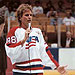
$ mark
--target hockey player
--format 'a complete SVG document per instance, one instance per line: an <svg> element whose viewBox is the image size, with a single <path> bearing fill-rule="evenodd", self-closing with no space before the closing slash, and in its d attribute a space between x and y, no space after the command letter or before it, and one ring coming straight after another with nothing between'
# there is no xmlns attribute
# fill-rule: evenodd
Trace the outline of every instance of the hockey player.
<svg viewBox="0 0 75 75"><path fill-rule="evenodd" d="M13 75L43 75L43 68L45 64L45 66L49 66L53 69L57 69L61 74L64 74L66 72L65 67L67 66L64 66L60 67L58 63L54 60L52 54L51 55L49 48L48 50L48 45L46 44L45 43L41 30L37 28L32 28L31 25L33 13L32 12L32 7L27 4L21 4L17 10L18 18L18 19L20 26L18 27L14 27L11 29L10 30L8 34L7 35L7 40L5 44L6 52L8 57L10 58L13 65Z"/></svg>

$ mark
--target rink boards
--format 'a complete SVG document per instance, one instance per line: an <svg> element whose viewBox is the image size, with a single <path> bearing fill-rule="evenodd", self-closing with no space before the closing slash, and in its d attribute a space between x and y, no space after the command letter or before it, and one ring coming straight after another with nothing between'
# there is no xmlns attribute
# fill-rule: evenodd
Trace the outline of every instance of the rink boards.
<svg viewBox="0 0 75 75"><path fill-rule="evenodd" d="M60 73L56 70L44 70L44 75L60 75ZM67 73L63 75L75 75L75 70L67 70Z"/></svg>

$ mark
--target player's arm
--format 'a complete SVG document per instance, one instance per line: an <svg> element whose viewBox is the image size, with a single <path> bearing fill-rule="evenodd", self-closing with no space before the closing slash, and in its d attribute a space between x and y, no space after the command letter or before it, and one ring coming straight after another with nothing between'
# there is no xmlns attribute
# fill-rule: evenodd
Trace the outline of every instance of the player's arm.
<svg viewBox="0 0 75 75"><path fill-rule="evenodd" d="M30 29L28 29L25 31L25 35L23 39L22 40L22 36L20 34L22 33L17 30L14 32L14 35L11 35L13 30L14 30L16 29L11 29L7 36L7 38L6 45L10 47L15 47L20 45L23 46L23 45L29 36L28 34L30 33Z"/></svg>
<svg viewBox="0 0 75 75"><path fill-rule="evenodd" d="M18 57L19 59L19 57L22 53L22 49L25 47L22 47L20 39L21 37L17 34L15 34L15 30L13 29L11 29L7 35L6 43L5 44L5 48L7 55L10 59L15 61ZM13 32L13 30L14 30L14 31ZM16 37L16 35L17 35L17 36Z"/></svg>
<svg viewBox="0 0 75 75"><path fill-rule="evenodd" d="M65 69L67 66L60 66L57 61L53 58L53 55L51 53L48 47L48 45L47 44L43 44L44 43L44 39L42 33L41 33L41 37L42 37L41 42L42 42L42 46L41 47L44 47L42 49L45 48L45 50L48 56L48 57L46 55L44 56L44 60L47 60L43 62L49 63L51 68L56 69L58 72L62 74L67 74L67 72L66 69ZM43 50L41 54L44 55L45 52ZM51 64L53 65L51 66ZM52 61L52 62L49 61ZM49 59L48 58L49 57ZM48 60L48 62L47 61ZM52 62L54 62L52 63ZM43 53L43 54L42 53ZM50 60L49 60L50 59ZM54 63L54 64L53 64ZM49 66L49 65L48 66Z"/></svg>
<svg viewBox="0 0 75 75"><path fill-rule="evenodd" d="M50 47L49 49L47 45L46 50L46 51L48 55L51 60L56 66L55 70L58 66L59 68L59 65L57 61L53 58L53 56L50 51Z"/></svg>
<svg viewBox="0 0 75 75"><path fill-rule="evenodd" d="M48 66L52 68L53 69L57 68L59 65L55 59L54 60L53 56L48 48L48 45L46 44L41 31L40 32L40 44L41 48L40 51L41 49L41 54L42 60L45 66Z"/></svg>

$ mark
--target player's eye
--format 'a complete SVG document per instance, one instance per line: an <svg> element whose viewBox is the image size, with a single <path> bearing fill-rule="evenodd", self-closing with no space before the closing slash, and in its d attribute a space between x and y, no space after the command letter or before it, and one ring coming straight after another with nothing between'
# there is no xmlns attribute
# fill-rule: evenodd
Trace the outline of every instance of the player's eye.
<svg viewBox="0 0 75 75"><path fill-rule="evenodd" d="M25 14L25 16L32 16L32 14Z"/></svg>

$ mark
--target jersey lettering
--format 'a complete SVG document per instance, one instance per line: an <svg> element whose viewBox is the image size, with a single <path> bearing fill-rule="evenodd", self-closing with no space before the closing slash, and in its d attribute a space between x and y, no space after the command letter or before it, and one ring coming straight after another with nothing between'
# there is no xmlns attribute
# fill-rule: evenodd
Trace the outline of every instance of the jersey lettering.
<svg viewBox="0 0 75 75"><path fill-rule="evenodd" d="M13 37L9 37L6 39L6 43L16 43L17 41L15 36L11 36Z"/></svg>
<svg viewBox="0 0 75 75"><path fill-rule="evenodd" d="M25 42L29 42L28 43L32 41L32 39L35 39L35 41L39 42L39 40L37 36L30 36L28 40Z"/></svg>

